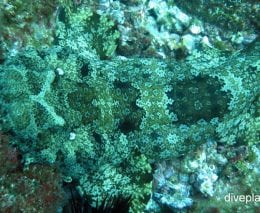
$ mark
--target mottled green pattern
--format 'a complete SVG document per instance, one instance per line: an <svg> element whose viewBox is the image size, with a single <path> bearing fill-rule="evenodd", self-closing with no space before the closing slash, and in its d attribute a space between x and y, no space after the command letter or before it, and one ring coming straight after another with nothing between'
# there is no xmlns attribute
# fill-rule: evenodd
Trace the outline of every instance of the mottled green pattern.
<svg viewBox="0 0 260 213"><path fill-rule="evenodd" d="M228 56L214 49L207 48L193 53L184 61L115 57L116 42L119 35L112 22L108 17L96 15L90 8L72 13L66 17L67 21L58 20L54 47L37 49L28 46L15 55L7 58L0 68L1 106L4 113L2 120L4 130L13 132L18 139L15 143L23 153L26 166L34 162L53 164L57 163L61 166L65 181L80 180L79 189L84 193L98 199L106 194L115 195L133 195L133 210L143 207L151 191L151 168L149 164L183 156L208 141L213 140L226 146L233 145L238 143L247 145L258 140L256 130L257 103L259 71L259 42L255 42L247 50Z"/></svg>

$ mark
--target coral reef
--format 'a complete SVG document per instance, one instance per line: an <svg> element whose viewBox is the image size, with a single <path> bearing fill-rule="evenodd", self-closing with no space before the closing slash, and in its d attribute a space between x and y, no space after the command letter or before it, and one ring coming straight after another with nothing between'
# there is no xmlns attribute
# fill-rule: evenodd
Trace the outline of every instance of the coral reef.
<svg viewBox="0 0 260 213"><path fill-rule="evenodd" d="M0 126L2 131L11 135L11 144L21 153L23 165L22 175L28 180L25 184L28 189L44 190L49 190L49 185L58 192L57 182L75 183L81 196L90 197L97 202L107 197L131 197L130 212L160 212L165 209L172 212L190 209L199 212L220 206L224 210L231 208L235 211L245 211L257 208L257 203L252 203L248 206L233 204L219 205L228 193L259 193L259 189L253 187L259 178L259 43L257 38L242 46L243 50L230 53L214 47L204 35L203 22L183 12L181 8L186 9L185 4L171 1L69 1L62 0L56 10L56 16L51 45L46 47L44 40L39 48L27 41L14 55L11 50L0 63ZM32 200L31 207L38 205L41 209L47 204ZM7 188L7 196L21 193ZM38 187L32 184L30 178L36 179L39 183ZM61 177L56 176L55 166L58 166ZM12 178L5 181L0 185L8 185ZM238 182L244 182L244 187L240 190ZM41 185L44 180L48 185L47 189ZM248 30L241 25L240 30ZM57 204L51 207L58 209ZM6 169L3 174L9 173Z"/></svg>
<svg viewBox="0 0 260 213"><path fill-rule="evenodd" d="M0 176L1 174L0 183L1 188L0 197L0 204L1 212L21 212L19 211L28 212L54 212L62 205L60 204L65 201L63 197L65 194L61 187L61 178L59 172L55 168L45 165L30 165L26 170L22 171L21 158L17 148L11 147L8 143L8 136L1 134L0 137L0 159L1 165Z"/></svg>
<svg viewBox="0 0 260 213"><path fill-rule="evenodd" d="M121 36L118 51L121 55L128 56L126 57L139 55L143 57L172 58L181 59L185 58L194 50L203 46L207 46L225 51L232 52L243 48L253 41L258 36L259 30L259 25L257 21L259 18L259 5L257 1L233 1L229 0L217 1L213 0L209 1L194 0L190 1L168 0L156 0L130 1L115 1L105 0L99 2L97 11L101 14L109 14L117 23Z"/></svg>
<svg viewBox="0 0 260 213"><path fill-rule="evenodd" d="M181 173L175 168L173 163L168 163L164 162L158 165L155 171L154 176L154 191L151 199L146 208L147 212L152 212L156 209L161 209L153 206L159 205L162 208L166 206L173 211L178 209L182 209L190 206L193 204L193 200L190 197L190 190L191 188L188 183L189 179L187 175Z"/></svg>
<svg viewBox="0 0 260 213"><path fill-rule="evenodd" d="M55 21L55 16L58 1L48 1L38 0L34 2L29 1L13 0L4 0L0 2L0 8L1 12L0 17L0 30L1 54L3 59L5 54L16 54L20 48L24 47L29 44L35 46L36 48L42 46L43 44L50 45L53 41L53 37Z"/></svg>

